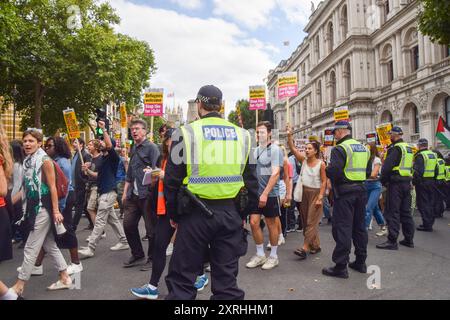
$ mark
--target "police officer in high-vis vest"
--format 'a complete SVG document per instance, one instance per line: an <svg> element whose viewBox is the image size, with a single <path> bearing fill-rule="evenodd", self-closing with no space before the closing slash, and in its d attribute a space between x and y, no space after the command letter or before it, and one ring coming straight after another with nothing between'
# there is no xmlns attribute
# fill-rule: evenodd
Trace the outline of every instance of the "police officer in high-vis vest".
<svg viewBox="0 0 450 320"><path fill-rule="evenodd" d="M333 189L334 199L334 204L332 226L332 232L336 245L332 257L335 266L323 269L322 272L324 275L342 278L348 278L347 264L350 268L362 273L367 273L366 263L368 236L365 224L365 216L367 200L367 193L364 184L368 164L370 156L369 150L363 145L351 137L351 125L346 121L338 121L333 131L337 146L332 149L330 163L326 170L327 176L331 181ZM356 260L349 264L349 256L351 252L352 240L354 244Z"/></svg>
<svg viewBox="0 0 450 320"><path fill-rule="evenodd" d="M413 160L414 156L413 150L408 144L403 141L403 132L400 127L394 126L390 132L390 138L392 143L387 150L387 155L382 170L380 181L387 189L386 194L384 215L388 226L388 236L387 241L375 247L379 249L394 250L398 250L398 238L401 224L404 239L399 242L402 245L412 248L414 247L413 239L415 225L411 213L411 205L412 201L411 188Z"/></svg>
<svg viewBox="0 0 450 320"><path fill-rule="evenodd" d="M435 218L434 211L434 206L436 201L435 186L436 177L437 155L432 151L428 149L428 143L427 139L419 139L418 144L419 150L414 159L413 174L413 184L415 185L416 191L417 206L422 218L423 224L416 228L419 231L425 231L429 232L433 231L433 227Z"/></svg>
<svg viewBox="0 0 450 320"><path fill-rule="evenodd" d="M445 161L442 154L437 150L434 151L437 156L437 163L435 175L436 176L435 187L435 195L436 197L434 205L434 214L435 218L442 218L444 213L445 209L444 201L446 200L446 166Z"/></svg>
<svg viewBox="0 0 450 320"><path fill-rule="evenodd" d="M446 209L449 210L450 208L450 153L446 156L445 160L446 168L445 166L446 171L445 182L445 197Z"/></svg>
<svg viewBox="0 0 450 320"><path fill-rule="evenodd" d="M204 255L209 251L212 285L212 299L244 299L244 291L238 288L237 281L239 257L244 256L247 250L246 231L243 227L244 218L239 215L234 199L245 185L249 193L248 212L256 212L258 204L258 187L255 162L250 159L251 142L249 132L221 118L222 92L215 86L209 85L201 88L196 98L200 120L183 126L172 135L172 145L165 172L164 191L167 207L167 212L171 219L171 224L178 230L166 281L169 292L167 300L188 300L196 298L197 291L194 287L196 277L203 272Z"/></svg>

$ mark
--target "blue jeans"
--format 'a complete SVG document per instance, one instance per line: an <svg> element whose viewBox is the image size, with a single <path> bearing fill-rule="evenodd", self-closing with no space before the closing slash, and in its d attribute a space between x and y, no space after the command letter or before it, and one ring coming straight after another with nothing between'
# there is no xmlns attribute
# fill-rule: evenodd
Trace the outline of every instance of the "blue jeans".
<svg viewBox="0 0 450 320"><path fill-rule="evenodd" d="M380 197L382 186L379 181L366 181L365 184L367 191L368 196L368 200L366 208L366 228L368 228L370 224L372 217L372 213L376 220L378 225L384 225L386 224L378 203Z"/></svg>
<svg viewBox="0 0 450 320"><path fill-rule="evenodd" d="M325 218L330 219L331 217L330 208L330 204L327 196L324 196L323 201L323 210L324 216Z"/></svg>

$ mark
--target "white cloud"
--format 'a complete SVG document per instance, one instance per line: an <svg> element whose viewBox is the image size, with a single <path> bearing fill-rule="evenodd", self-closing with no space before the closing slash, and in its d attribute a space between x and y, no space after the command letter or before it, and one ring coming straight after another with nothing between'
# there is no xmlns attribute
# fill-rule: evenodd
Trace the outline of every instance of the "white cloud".
<svg viewBox="0 0 450 320"><path fill-rule="evenodd" d="M175 92L176 104L180 103L186 110L188 100L195 97L199 88L207 84L214 84L222 90L226 101L227 113L234 108L235 102L239 99L248 97L248 85L263 84L263 79L267 73L276 63L270 59L270 55L275 49L258 40L251 38L234 24L215 18L202 19L186 16L173 11L153 8L146 6L133 4L125 0L110 0L111 5L116 9L122 20L118 31L148 42L154 50L158 69L156 74L151 80L151 87L163 87L166 92ZM172 98L168 102L172 106Z"/></svg>
<svg viewBox="0 0 450 320"><path fill-rule="evenodd" d="M316 9L321 0L276 0L279 7L285 15L289 22L297 24L304 26L307 24L308 20L312 13L311 10L311 2L313 2Z"/></svg>
<svg viewBox="0 0 450 320"><path fill-rule="evenodd" d="M252 29L253 29L270 24L270 12L274 9L276 4L274 0L225 0L214 0L214 5L215 7L213 13L219 16L225 16L231 18L240 24Z"/></svg>
<svg viewBox="0 0 450 320"><path fill-rule="evenodd" d="M202 8L202 1L200 0L170 0L170 1L179 5L180 7L188 9L199 9L201 6Z"/></svg>

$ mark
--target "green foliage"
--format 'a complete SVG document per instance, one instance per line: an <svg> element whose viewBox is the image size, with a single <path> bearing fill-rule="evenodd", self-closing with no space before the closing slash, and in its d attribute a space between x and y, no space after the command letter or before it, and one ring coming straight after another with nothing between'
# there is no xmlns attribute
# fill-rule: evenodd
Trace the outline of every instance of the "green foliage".
<svg viewBox="0 0 450 320"><path fill-rule="evenodd" d="M450 46L450 1L446 0L420 0L421 5L422 3L422 8L419 14L419 28L422 33L429 36L433 42L437 42L441 44Z"/></svg>
<svg viewBox="0 0 450 320"><path fill-rule="evenodd" d="M159 136L159 132L158 132L160 128L165 122L165 120L161 117L153 117L154 118L153 129L153 142L157 144L161 143L162 142ZM152 117L148 117L141 115L140 118L147 122L148 127L150 133L151 123L151 119Z"/></svg>
<svg viewBox="0 0 450 320"><path fill-rule="evenodd" d="M248 130L249 129L255 129L256 125L256 111L253 111L249 110L249 102L246 100L239 100L236 105L239 105L243 124L243 127ZM229 121L239 126L240 126L239 120L238 119L238 115L236 111L231 111L228 117L228 121ZM261 111L258 111L258 121L263 121L264 111L259 110Z"/></svg>
<svg viewBox="0 0 450 320"><path fill-rule="evenodd" d="M156 69L152 50L146 42L136 40L128 36L116 33L113 28L121 21L109 4L99 4L94 0L13 0L0 3L0 68L0 95L4 95L8 98L13 86L18 85L17 107L24 115L22 126L42 127L47 135L65 127L62 112L65 108L74 108L81 123L85 126L94 113L95 108L101 108L109 101L125 101L130 111L140 101L142 89L148 86L148 81ZM79 17L81 24L79 28L73 28L74 17ZM71 8L75 4L79 7L80 16L76 16ZM3 30L12 30L9 34Z"/></svg>

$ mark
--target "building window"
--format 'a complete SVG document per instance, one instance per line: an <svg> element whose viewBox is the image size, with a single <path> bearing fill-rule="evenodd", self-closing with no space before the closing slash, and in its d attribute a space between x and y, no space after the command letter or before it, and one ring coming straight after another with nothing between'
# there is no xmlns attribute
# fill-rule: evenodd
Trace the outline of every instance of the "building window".
<svg viewBox="0 0 450 320"><path fill-rule="evenodd" d="M444 101L445 116L447 124L449 124L450 122L450 97L447 97Z"/></svg>
<svg viewBox="0 0 450 320"><path fill-rule="evenodd" d="M412 49L411 53L412 59L412 71L414 72L418 70L420 65L419 56L419 48L420 47L416 46Z"/></svg>
<svg viewBox="0 0 450 320"><path fill-rule="evenodd" d="M347 38L348 28L348 21L347 6L345 5L342 10L341 14L341 18L342 36L342 41L343 41Z"/></svg>
<svg viewBox="0 0 450 320"><path fill-rule="evenodd" d="M385 3L385 9L386 17L390 12L390 7L389 0L386 0Z"/></svg>
<svg viewBox="0 0 450 320"><path fill-rule="evenodd" d="M345 90L345 96L349 96L351 91L351 73L350 60L347 60L345 64L344 71Z"/></svg>
<svg viewBox="0 0 450 320"><path fill-rule="evenodd" d="M334 43L334 28L332 23L330 22L328 25L327 32L327 37L328 53L329 55L333 51Z"/></svg>
<svg viewBox="0 0 450 320"><path fill-rule="evenodd" d="M331 72L330 75L329 85L330 89L330 102L333 106L335 104L336 100L336 77L334 72Z"/></svg>
<svg viewBox="0 0 450 320"><path fill-rule="evenodd" d="M322 107L322 87L320 79L317 84L316 92L317 96L317 106L316 110L320 110Z"/></svg>
<svg viewBox="0 0 450 320"><path fill-rule="evenodd" d="M450 57L450 46L448 47L444 47L444 58Z"/></svg>
<svg viewBox="0 0 450 320"><path fill-rule="evenodd" d="M419 134L420 133L420 129L419 125L420 123L419 114L418 110L416 106L414 106L413 109L413 116L414 132L415 134Z"/></svg>
<svg viewBox="0 0 450 320"><path fill-rule="evenodd" d="M315 51L317 59L318 62L320 59L320 42L319 35L316 36L315 45Z"/></svg>
<svg viewBox="0 0 450 320"><path fill-rule="evenodd" d="M391 59L387 64L387 77L388 83L391 83L393 81L394 77L394 71L393 62Z"/></svg>
<svg viewBox="0 0 450 320"><path fill-rule="evenodd" d="M385 86L391 83L394 79L394 68L393 61L392 46L388 43L384 48L381 55L382 58L381 58L380 62L382 66L384 83Z"/></svg>

